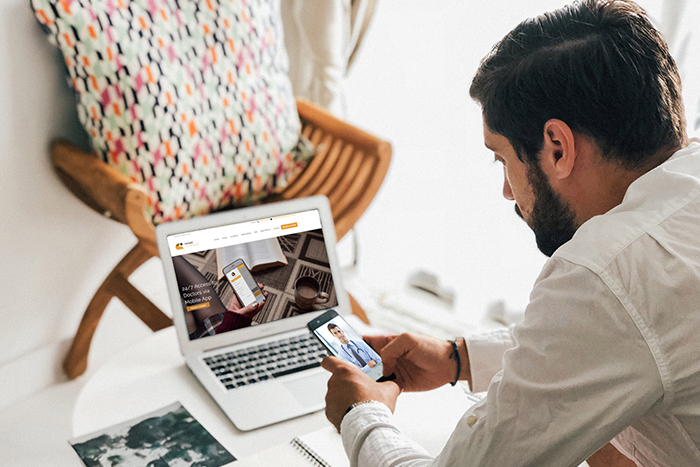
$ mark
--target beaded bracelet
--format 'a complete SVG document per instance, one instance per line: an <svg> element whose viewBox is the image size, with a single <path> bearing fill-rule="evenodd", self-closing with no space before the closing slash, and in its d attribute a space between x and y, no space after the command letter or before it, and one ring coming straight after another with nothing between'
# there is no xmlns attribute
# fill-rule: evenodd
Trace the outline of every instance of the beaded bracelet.
<svg viewBox="0 0 700 467"><path fill-rule="evenodd" d="M351 410L352 410L361 405L373 403L381 403L380 401L372 400L367 400L363 401L357 402L349 406L345 413L346 416Z"/></svg>
<svg viewBox="0 0 700 467"><path fill-rule="evenodd" d="M461 373L461 359L459 353L458 347L455 339L450 341L453 351L448 358L456 360L457 366L456 376L454 381L450 383L453 386L455 386L459 380Z"/></svg>

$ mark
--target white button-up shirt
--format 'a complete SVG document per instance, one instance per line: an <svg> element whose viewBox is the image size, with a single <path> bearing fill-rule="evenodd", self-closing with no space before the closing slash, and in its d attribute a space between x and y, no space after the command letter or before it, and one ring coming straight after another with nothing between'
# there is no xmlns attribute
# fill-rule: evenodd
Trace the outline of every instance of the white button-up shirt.
<svg viewBox="0 0 700 467"><path fill-rule="evenodd" d="M637 180L629 188L622 203L604 215L594 217L580 227L571 241L559 248L546 264L535 284L523 323L511 329L467 339L474 391L487 390L487 397L465 413L440 455L433 459L393 427L389 410L378 404L363 405L347 414L340 429L352 466L576 466L609 441L642 466L700 467L700 144L694 143Z"/></svg>

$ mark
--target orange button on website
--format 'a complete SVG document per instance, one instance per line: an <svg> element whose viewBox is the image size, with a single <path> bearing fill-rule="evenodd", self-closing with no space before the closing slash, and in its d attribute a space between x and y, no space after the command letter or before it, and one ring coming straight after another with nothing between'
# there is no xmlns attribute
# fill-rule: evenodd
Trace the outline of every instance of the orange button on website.
<svg viewBox="0 0 700 467"><path fill-rule="evenodd" d="M298 227L298 224L295 222L293 223L281 225L281 229L286 229Z"/></svg>
<svg viewBox="0 0 700 467"><path fill-rule="evenodd" d="M210 302L205 302L200 304L189 306L186 309L188 312L200 309L209 307L210 306Z"/></svg>

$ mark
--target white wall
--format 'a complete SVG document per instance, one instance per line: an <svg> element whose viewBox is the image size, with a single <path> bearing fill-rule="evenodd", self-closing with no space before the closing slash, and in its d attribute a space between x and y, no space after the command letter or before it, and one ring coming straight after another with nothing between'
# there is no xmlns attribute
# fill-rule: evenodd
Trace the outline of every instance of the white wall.
<svg viewBox="0 0 700 467"><path fill-rule="evenodd" d="M514 308L524 308L531 286L545 259L535 248L533 235L512 212L512 204L501 198L502 173L482 144L480 110L468 97L468 85L481 57L519 20L564 3L557 0L492 0L488 2L408 2L381 0L364 46L347 81L348 119L394 142L394 158L386 183L358 227L361 244L359 274L372 287L389 291L401 288L408 273L420 267L439 273L444 283L457 289L459 313L481 313L488 302L503 298ZM126 228L89 210L63 187L53 172L48 157L48 144L59 134L78 142L81 138L70 93L59 71L61 64L56 51L46 41L25 0L0 0L0 191L2 200L0 238L2 261L0 268L0 407L61 379L59 365L86 305L103 279L135 241ZM144 326L119 304L111 303L97 333L91 364L95 365L121 347L148 334ZM159 260L152 260L139 271L133 281L159 305L169 310ZM660 1L647 0L658 12Z"/></svg>
<svg viewBox="0 0 700 467"><path fill-rule="evenodd" d="M0 271L0 407L8 404L63 377L58 367L66 349L66 340L74 333L84 309L98 286L115 264L132 247L133 239L127 228L96 214L80 202L60 183L51 166L48 151L50 141L57 136L64 136L78 143L86 143L74 109L74 99L63 78L59 54L46 40L31 12L28 0L0 0L0 122L1 212L0 244L2 259ZM144 332L145 327L131 319L126 311L113 304L107 310L105 322L98 329L97 342L128 342ZM131 335L118 336L109 330L125 326ZM157 284L160 265L155 262L144 267L154 269ZM98 345L95 357L99 360L99 349L113 346ZM149 274L141 274L146 285Z"/></svg>

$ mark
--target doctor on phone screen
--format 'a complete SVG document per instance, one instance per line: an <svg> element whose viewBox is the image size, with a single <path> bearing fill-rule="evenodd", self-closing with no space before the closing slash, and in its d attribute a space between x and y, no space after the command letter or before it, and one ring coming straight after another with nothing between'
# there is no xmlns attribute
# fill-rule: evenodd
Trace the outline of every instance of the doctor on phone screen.
<svg viewBox="0 0 700 467"><path fill-rule="evenodd" d="M340 327L333 323L329 323L327 327L330 332L341 344L341 350L339 357L361 367L364 372L367 372L381 361L381 357L364 342L349 340L344 332Z"/></svg>

